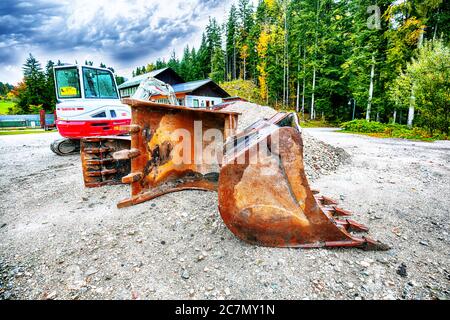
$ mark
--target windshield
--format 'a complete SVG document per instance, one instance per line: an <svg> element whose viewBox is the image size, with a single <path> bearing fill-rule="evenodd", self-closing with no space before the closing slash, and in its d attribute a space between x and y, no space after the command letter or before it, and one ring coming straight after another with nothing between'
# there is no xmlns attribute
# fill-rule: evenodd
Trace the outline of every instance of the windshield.
<svg viewBox="0 0 450 320"><path fill-rule="evenodd" d="M62 99L69 98L81 98L81 94L79 76L78 69L75 67L71 67L69 68L65 68L55 69L55 75L57 90L58 98Z"/></svg>
<svg viewBox="0 0 450 320"><path fill-rule="evenodd" d="M85 96L87 98L115 99L119 98L118 97L114 80L112 73L108 71L95 69L91 68L83 67L83 73Z"/></svg>

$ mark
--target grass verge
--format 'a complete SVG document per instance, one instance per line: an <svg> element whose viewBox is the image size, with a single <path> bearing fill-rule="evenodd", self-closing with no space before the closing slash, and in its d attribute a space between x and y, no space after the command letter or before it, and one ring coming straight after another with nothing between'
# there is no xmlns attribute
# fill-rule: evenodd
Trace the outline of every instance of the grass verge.
<svg viewBox="0 0 450 320"><path fill-rule="evenodd" d="M381 138L398 138L412 140L429 141L442 140L446 140L449 138L445 135L436 133L432 135L427 131L421 128L416 127L412 128L408 128L407 126L398 124L384 124L374 121L369 122L365 120L354 120L340 124L342 129L340 132L347 133L355 133Z"/></svg>
<svg viewBox="0 0 450 320"><path fill-rule="evenodd" d="M302 120L302 118L301 114L298 114L299 119L300 123L300 126L304 128L313 128L334 127L338 127L338 125L322 120Z"/></svg>
<svg viewBox="0 0 450 320"><path fill-rule="evenodd" d="M16 130L0 130L0 136L5 135L13 135L28 134L32 134L49 133L53 131L46 131L42 129L18 129Z"/></svg>
<svg viewBox="0 0 450 320"><path fill-rule="evenodd" d="M8 108L12 108L14 106L14 102L8 101L0 100L0 115L7 115L8 111Z"/></svg>

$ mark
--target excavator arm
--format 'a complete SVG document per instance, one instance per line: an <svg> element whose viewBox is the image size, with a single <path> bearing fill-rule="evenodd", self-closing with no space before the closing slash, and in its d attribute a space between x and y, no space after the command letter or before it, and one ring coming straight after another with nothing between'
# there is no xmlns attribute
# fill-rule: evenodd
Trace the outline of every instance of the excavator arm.
<svg viewBox="0 0 450 320"><path fill-rule="evenodd" d="M169 101L169 105L179 105L177 98L171 85L152 77L148 77L140 83L140 85L132 97L132 99L146 101L151 101L153 96L166 96Z"/></svg>

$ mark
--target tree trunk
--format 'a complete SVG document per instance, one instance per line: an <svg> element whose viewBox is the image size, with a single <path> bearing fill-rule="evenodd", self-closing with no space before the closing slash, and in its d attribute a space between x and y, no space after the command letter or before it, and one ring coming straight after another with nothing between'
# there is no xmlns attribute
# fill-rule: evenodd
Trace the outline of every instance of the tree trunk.
<svg viewBox="0 0 450 320"><path fill-rule="evenodd" d="M300 64L301 50L301 46L299 46L299 54L297 76L297 86L296 103L296 111L298 114L299 110L300 92L300 83L299 79L300 69Z"/></svg>
<svg viewBox="0 0 450 320"><path fill-rule="evenodd" d="M375 62L375 55L373 52L372 57L372 62L370 78L369 94L368 105L367 104L366 119L368 121L370 121L371 104L372 104L374 80Z"/></svg>
<svg viewBox="0 0 450 320"><path fill-rule="evenodd" d="M414 91L412 87L411 89L410 103L409 107L408 114L407 126L410 128L412 127L414 118L414 110L415 100Z"/></svg>
<svg viewBox="0 0 450 320"><path fill-rule="evenodd" d="M233 45L234 49L233 54L233 78L235 81L236 77L236 73L237 75L236 70L236 46L235 37L233 37Z"/></svg>
<svg viewBox="0 0 450 320"><path fill-rule="evenodd" d="M397 123L396 122L397 111L398 110L394 109L393 118L393 124Z"/></svg>
<svg viewBox="0 0 450 320"><path fill-rule="evenodd" d="M311 104L311 110L310 119L313 120L315 119L315 105L314 107L315 100L314 102L315 96L315 92L316 74L316 68L314 65L313 72L313 78L312 87Z"/></svg>
<svg viewBox="0 0 450 320"><path fill-rule="evenodd" d="M246 80L246 58L244 55L244 63L243 68L244 66L243 75L244 80Z"/></svg>
<svg viewBox="0 0 450 320"><path fill-rule="evenodd" d="M286 70L287 70L286 87L286 105L289 106L289 53L287 53L287 65Z"/></svg>
<svg viewBox="0 0 450 320"><path fill-rule="evenodd" d="M288 105L288 89L289 85L288 81L289 77L288 70L288 44L287 15L287 4L285 0L284 2L284 56L283 60L284 66L283 65L284 72L284 76L283 81L284 85L283 92L283 103L284 105Z"/></svg>
<svg viewBox="0 0 450 320"><path fill-rule="evenodd" d="M302 98L302 110L303 122L305 119L305 97L306 79L305 65L306 57L306 51L304 47L303 52L303 81Z"/></svg>

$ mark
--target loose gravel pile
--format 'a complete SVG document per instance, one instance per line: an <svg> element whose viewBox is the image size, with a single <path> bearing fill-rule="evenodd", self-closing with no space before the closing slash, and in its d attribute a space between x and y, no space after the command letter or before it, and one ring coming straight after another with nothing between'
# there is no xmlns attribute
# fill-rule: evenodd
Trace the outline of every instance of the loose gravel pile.
<svg viewBox="0 0 450 320"><path fill-rule="evenodd" d="M316 139L304 132L302 135L304 144L304 155L305 171L308 179L312 181L316 180L319 176L328 174L336 170L341 165L349 161L350 157L348 153L341 148L334 147ZM259 119L269 118L278 112L274 109L267 106L261 106L253 103L245 102L236 102L223 109L227 111L241 112L238 122L238 131L245 129L247 127Z"/></svg>

